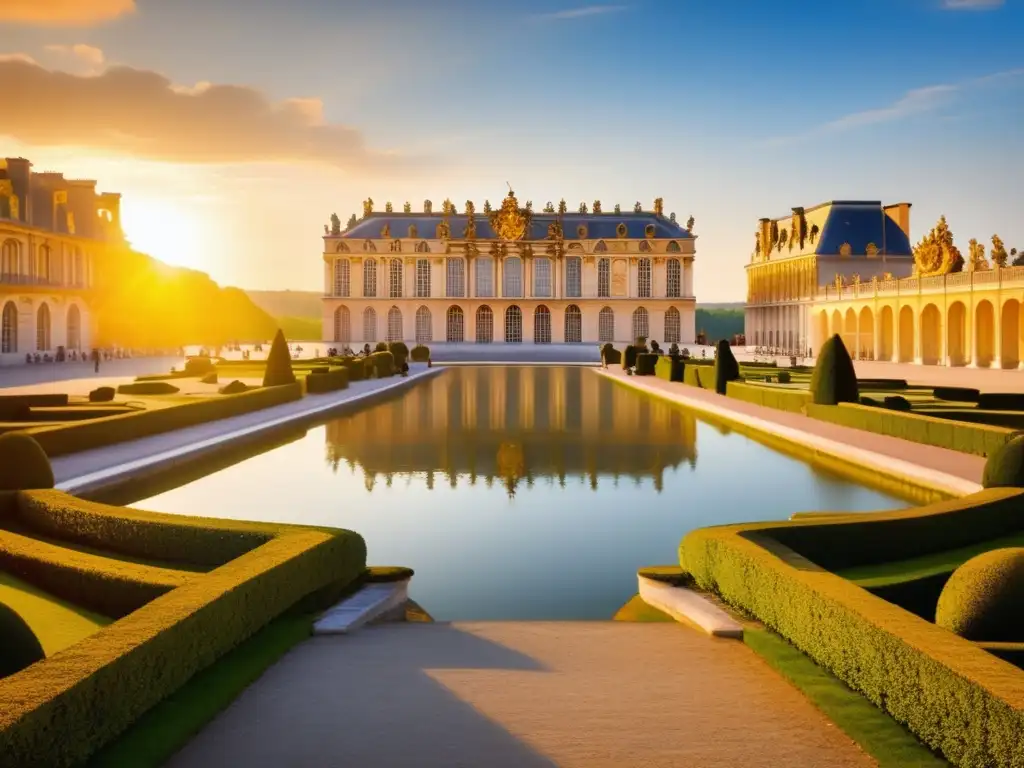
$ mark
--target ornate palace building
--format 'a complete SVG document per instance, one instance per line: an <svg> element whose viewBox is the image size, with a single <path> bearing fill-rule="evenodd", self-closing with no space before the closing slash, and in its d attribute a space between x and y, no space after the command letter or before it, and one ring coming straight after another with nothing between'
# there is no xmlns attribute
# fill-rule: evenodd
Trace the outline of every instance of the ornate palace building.
<svg viewBox="0 0 1024 768"><path fill-rule="evenodd" d="M89 305L96 260L109 242L123 242L119 216L120 194L96 193L96 181L66 179L58 172L33 173L30 161L22 158L0 159L0 341L0 364L24 362L27 354L54 357L59 348L84 352L90 349L93 326Z"/></svg>
<svg viewBox="0 0 1024 768"><path fill-rule="evenodd" d="M776 354L813 357L821 341L818 325L812 325L812 308L823 285L871 283L872 279L885 280L908 277L914 270L914 259L909 236L910 203L886 205L876 201L832 201L807 209L794 207L790 216L760 220L753 254L746 268L748 287L745 317L745 334L748 347L761 348Z"/></svg>
<svg viewBox="0 0 1024 768"><path fill-rule="evenodd" d="M695 299L693 293L694 239L691 220L685 228L663 214L661 199L655 200L654 211L643 211L639 202L631 212L602 212L600 201L568 214L564 202L535 213L529 201L522 208L511 190L497 211L486 204L481 215L469 201L460 215L448 200L437 213L426 200L423 211L414 213L406 202L403 212L374 212L372 199L365 202L362 219L352 217L343 231L336 215L324 234L324 340L358 347L367 342L403 340L409 343L567 343L628 342L640 336L670 343L692 344L695 337Z"/></svg>

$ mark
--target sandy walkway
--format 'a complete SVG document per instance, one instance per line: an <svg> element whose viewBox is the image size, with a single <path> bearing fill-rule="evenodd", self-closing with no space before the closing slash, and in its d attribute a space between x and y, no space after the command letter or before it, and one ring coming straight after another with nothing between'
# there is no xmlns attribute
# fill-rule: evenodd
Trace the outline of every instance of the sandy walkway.
<svg viewBox="0 0 1024 768"><path fill-rule="evenodd" d="M349 637L315 638L297 647L242 695L168 764L172 768L238 765L281 768L360 766L530 768L551 765L585 768L630 766L692 768L804 766L814 768L874 766L875 762L740 641L713 639L677 624L598 622L478 622L449 624L394 624L371 627Z"/></svg>

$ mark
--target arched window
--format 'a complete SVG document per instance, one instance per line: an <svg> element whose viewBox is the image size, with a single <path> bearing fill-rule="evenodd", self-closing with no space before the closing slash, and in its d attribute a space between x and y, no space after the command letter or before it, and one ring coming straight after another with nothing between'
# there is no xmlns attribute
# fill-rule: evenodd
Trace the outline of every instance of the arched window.
<svg viewBox="0 0 1024 768"><path fill-rule="evenodd" d="M610 259L601 257L598 261L598 297L610 297Z"/></svg>
<svg viewBox="0 0 1024 768"><path fill-rule="evenodd" d="M68 350L79 350L81 347L81 315L78 305L72 304L68 310L66 324L66 346Z"/></svg>
<svg viewBox="0 0 1024 768"><path fill-rule="evenodd" d="M422 298L429 298L431 294L431 267L428 259L417 259L416 264L416 296Z"/></svg>
<svg viewBox="0 0 1024 768"><path fill-rule="evenodd" d="M650 258L642 258L638 260L638 296L642 298L651 298L651 262Z"/></svg>
<svg viewBox="0 0 1024 768"><path fill-rule="evenodd" d="M566 258L566 274L565 297L582 297L582 258L577 256L570 256Z"/></svg>
<svg viewBox="0 0 1024 768"><path fill-rule="evenodd" d="M9 239L4 241L0 249L0 282L15 282L19 274L20 244L17 240Z"/></svg>
<svg viewBox="0 0 1024 768"><path fill-rule="evenodd" d="M671 258L667 260L666 276L666 297L681 297L681 263L679 259L675 258Z"/></svg>
<svg viewBox="0 0 1024 768"><path fill-rule="evenodd" d="M51 270L50 266L51 262L51 248L47 245L43 245L39 247L37 258L36 276L39 281L43 283L48 283L50 279Z"/></svg>
<svg viewBox="0 0 1024 768"><path fill-rule="evenodd" d="M376 245L370 240L368 239L364 241L363 248L364 252L376 252Z"/></svg>
<svg viewBox="0 0 1024 768"><path fill-rule="evenodd" d="M486 305L481 305L476 312L476 343L489 343L493 342L493 313L490 307Z"/></svg>
<svg viewBox="0 0 1024 768"><path fill-rule="evenodd" d="M602 253L608 251L607 246L603 240L595 244L594 252L600 252Z"/></svg>
<svg viewBox="0 0 1024 768"><path fill-rule="evenodd" d="M363 313L363 338L364 342L376 342L377 338L377 318L376 313L373 307L367 307Z"/></svg>
<svg viewBox="0 0 1024 768"><path fill-rule="evenodd" d="M403 320L401 310L396 306L392 306L389 311L387 317L387 328L386 341L389 342L403 341Z"/></svg>
<svg viewBox="0 0 1024 768"><path fill-rule="evenodd" d="M548 257L537 257L533 259L534 275L532 296L539 297L549 298L553 296L551 261Z"/></svg>
<svg viewBox="0 0 1024 768"><path fill-rule="evenodd" d="M350 310L345 306L339 306L334 313L334 341L344 343L351 343Z"/></svg>
<svg viewBox="0 0 1024 768"><path fill-rule="evenodd" d="M465 260L461 257L448 257L446 267L446 296L451 297L465 297Z"/></svg>
<svg viewBox="0 0 1024 768"><path fill-rule="evenodd" d="M523 293L523 288L522 259L519 257L508 257L504 259L502 266L503 272L502 297L522 297Z"/></svg>
<svg viewBox="0 0 1024 768"><path fill-rule="evenodd" d="M377 263L375 259L370 258L365 261L363 267L363 295L366 297L377 297Z"/></svg>
<svg viewBox="0 0 1024 768"><path fill-rule="evenodd" d="M671 241L667 244L666 251L670 253L678 253L682 251L677 241Z"/></svg>
<svg viewBox="0 0 1024 768"><path fill-rule="evenodd" d="M341 297L350 297L350 263L348 259L339 259L335 261L334 282L334 296Z"/></svg>
<svg viewBox="0 0 1024 768"><path fill-rule="evenodd" d="M599 342L613 342L615 333L614 328L614 313L612 309L606 306L599 312Z"/></svg>
<svg viewBox="0 0 1024 768"><path fill-rule="evenodd" d="M511 305L506 309L505 316L505 343L521 343L523 338L522 327L522 313L520 308L516 305Z"/></svg>
<svg viewBox="0 0 1024 768"><path fill-rule="evenodd" d="M16 353L18 350L18 315L16 306L13 301L9 301L4 304L2 315L2 324L0 324L0 353Z"/></svg>
<svg viewBox="0 0 1024 768"><path fill-rule="evenodd" d="M465 320L463 311L461 307L453 305L449 307L446 313L446 342L461 343L465 341ZM478 319L480 315L479 310L477 315Z"/></svg>
<svg viewBox="0 0 1024 768"><path fill-rule="evenodd" d="M474 259L475 283L475 297L495 297L495 280L494 276L495 262L494 258L489 256L482 256Z"/></svg>
<svg viewBox="0 0 1024 768"><path fill-rule="evenodd" d="M48 304L44 303L40 305L37 314L37 322L36 345L37 351L46 351L50 349L51 339L51 316Z"/></svg>
<svg viewBox="0 0 1024 768"><path fill-rule="evenodd" d="M681 342L681 318L679 310L674 307L669 307L666 311L665 316L664 341L668 344Z"/></svg>
<svg viewBox="0 0 1024 768"><path fill-rule="evenodd" d="M643 307L639 307L633 312L632 319L632 336L634 340L641 337L649 338L649 316L647 310Z"/></svg>
<svg viewBox="0 0 1024 768"><path fill-rule="evenodd" d="M426 306L422 306L417 309L415 317L415 340L417 344L424 344L432 341L432 318L430 310Z"/></svg>
<svg viewBox="0 0 1024 768"><path fill-rule="evenodd" d="M415 246L415 251L419 253L429 253L430 251L429 244L425 241L421 241Z"/></svg>
<svg viewBox="0 0 1024 768"><path fill-rule="evenodd" d="M336 245L336 253L350 253L349 248L346 243L339 241Z"/></svg>
<svg viewBox="0 0 1024 768"><path fill-rule="evenodd" d="M552 332L551 323L551 314L548 308L544 305L540 305L535 309L534 316L534 343L551 343Z"/></svg>
<svg viewBox="0 0 1024 768"><path fill-rule="evenodd" d="M580 309L577 305L571 304L566 307L565 314L565 319L564 338L567 343L582 343L582 317Z"/></svg>
<svg viewBox="0 0 1024 768"><path fill-rule="evenodd" d="M402 298L403 281L402 277L403 264L401 259L391 259L389 266L389 298Z"/></svg>

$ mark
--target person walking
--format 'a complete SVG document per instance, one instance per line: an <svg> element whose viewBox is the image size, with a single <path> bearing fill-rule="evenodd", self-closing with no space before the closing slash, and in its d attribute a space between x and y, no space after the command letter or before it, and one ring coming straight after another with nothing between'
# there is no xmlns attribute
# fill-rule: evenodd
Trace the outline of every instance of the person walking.
<svg viewBox="0 0 1024 768"><path fill-rule="evenodd" d="M98 349L94 348L92 351L92 358L94 362L94 372L99 374L100 366L100 355Z"/></svg>

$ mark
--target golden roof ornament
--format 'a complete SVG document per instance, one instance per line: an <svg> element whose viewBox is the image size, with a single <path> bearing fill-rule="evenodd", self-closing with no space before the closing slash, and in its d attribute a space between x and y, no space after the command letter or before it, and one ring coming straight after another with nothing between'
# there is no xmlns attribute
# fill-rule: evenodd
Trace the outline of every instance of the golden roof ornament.
<svg viewBox="0 0 1024 768"><path fill-rule="evenodd" d="M489 216L492 213L493 209L489 200L490 199L485 199L483 210L484 214Z"/></svg>
<svg viewBox="0 0 1024 768"><path fill-rule="evenodd" d="M691 215L688 219L686 223L686 229L692 233L694 227L695 221L694 217Z"/></svg>
<svg viewBox="0 0 1024 768"><path fill-rule="evenodd" d="M507 241L514 241L522 239L528 230L531 217L530 211L520 209L516 198L511 187L508 196L504 199L500 210L490 213L489 218L493 230L500 239Z"/></svg>
<svg viewBox="0 0 1024 768"><path fill-rule="evenodd" d="M389 223L386 222L383 226L380 233L380 237L383 239L390 238L390 228Z"/></svg>
<svg viewBox="0 0 1024 768"><path fill-rule="evenodd" d="M464 239L471 240L476 239L475 210L475 204L471 201L467 200L465 206L465 211L467 219L463 235Z"/></svg>
<svg viewBox="0 0 1024 768"><path fill-rule="evenodd" d="M621 205L617 203L614 206L613 211L616 215L621 213Z"/></svg>
<svg viewBox="0 0 1024 768"><path fill-rule="evenodd" d="M564 198L562 198L559 203L558 208L558 215L562 216L567 213L567 206L566 202Z"/></svg>
<svg viewBox="0 0 1024 768"><path fill-rule="evenodd" d="M594 200L592 209L594 214L601 214L602 210L601 201L599 200Z"/></svg>
<svg viewBox="0 0 1024 768"><path fill-rule="evenodd" d="M953 235L950 231L943 214L937 224L921 241L914 249L915 271L922 276L930 276L947 274L961 271L964 264L963 256L956 247L953 241Z"/></svg>
<svg viewBox="0 0 1024 768"><path fill-rule="evenodd" d="M407 202L404 203L403 207L403 211L404 213L408 214L412 212L412 208L411 203L407 201Z"/></svg>
<svg viewBox="0 0 1024 768"><path fill-rule="evenodd" d="M873 242L866 245L865 252L868 257L874 257L878 255L879 251L878 246Z"/></svg>
<svg viewBox="0 0 1024 768"><path fill-rule="evenodd" d="M440 240L446 240L450 238L450 224L447 218L443 218L438 224L436 228L436 238Z"/></svg>
<svg viewBox="0 0 1024 768"><path fill-rule="evenodd" d="M803 207L792 208L793 212L791 226L791 235L790 242L791 248L797 243L802 250L807 236L807 229L806 220Z"/></svg>
<svg viewBox="0 0 1024 768"><path fill-rule="evenodd" d="M456 213L454 205L450 199L446 198L443 204L443 208L442 208L444 216L448 216Z"/></svg>
<svg viewBox="0 0 1024 768"><path fill-rule="evenodd" d="M969 258L967 263L969 271L986 271L990 268L985 256L985 246L977 241L977 239L972 238L969 242Z"/></svg>
<svg viewBox="0 0 1024 768"><path fill-rule="evenodd" d="M634 206L634 213L641 213L642 211L642 204L638 201L637 201Z"/></svg>
<svg viewBox="0 0 1024 768"><path fill-rule="evenodd" d="M553 203L549 201L545 206L543 210L544 213L551 214L555 213L555 208Z"/></svg>
<svg viewBox="0 0 1024 768"><path fill-rule="evenodd" d="M355 213L353 213L348 220L346 226L346 230L350 230L358 224L358 220Z"/></svg>
<svg viewBox="0 0 1024 768"><path fill-rule="evenodd" d="M385 212L388 213L392 213L393 211L393 206L392 204L389 200L385 205Z"/></svg>
<svg viewBox="0 0 1024 768"><path fill-rule="evenodd" d="M369 198L363 202L363 214L364 218L369 216L373 211L373 206L374 204L372 198Z"/></svg>
<svg viewBox="0 0 1024 768"><path fill-rule="evenodd" d="M418 238L418 229L415 223L411 223L408 228L408 238Z"/></svg>
<svg viewBox="0 0 1024 768"><path fill-rule="evenodd" d="M424 213L431 214L432 212L432 200L426 199L423 204L423 209Z"/></svg>
<svg viewBox="0 0 1024 768"><path fill-rule="evenodd" d="M588 208L586 203L585 202L581 202L578 209L578 213L581 214L587 214L588 212Z"/></svg>
<svg viewBox="0 0 1024 768"><path fill-rule="evenodd" d="M839 255L844 258L852 256L852 247L850 243L844 242L839 249Z"/></svg>
<svg viewBox="0 0 1024 768"><path fill-rule="evenodd" d="M659 216L663 216L663 200L660 196L654 200L654 211L655 215Z"/></svg>

